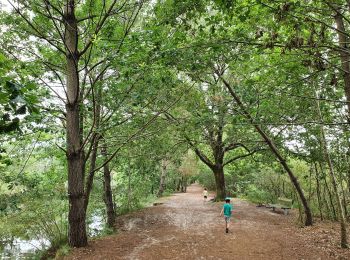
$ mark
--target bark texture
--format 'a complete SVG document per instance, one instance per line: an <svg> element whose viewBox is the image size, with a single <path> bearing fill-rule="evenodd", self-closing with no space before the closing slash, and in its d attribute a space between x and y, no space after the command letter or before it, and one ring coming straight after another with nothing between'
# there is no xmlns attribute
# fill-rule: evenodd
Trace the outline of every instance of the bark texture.
<svg viewBox="0 0 350 260"><path fill-rule="evenodd" d="M161 162L161 166L160 181L159 188L157 196L160 197L161 197L165 189L166 185L166 177L167 167L167 163L165 159L164 158Z"/></svg>
<svg viewBox="0 0 350 260"><path fill-rule="evenodd" d="M66 115L67 127L66 131L67 147L68 175L68 186L69 208L68 221L69 219L69 228L68 235L69 245L73 247L81 247L87 245L87 240L85 219L84 194L84 180L85 158L81 140L80 127L79 79L78 64L79 60L78 47L78 41L77 20L75 16L75 0L67 0L65 8L65 35L66 57L66 83L67 92Z"/></svg>
<svg viewBox="0 0 350 260"><path fill-rule="evenodd" d="M348 47L349 39L347 36L342 15L339 12L335 15L335 20L337 27L337 31L339 42L339 51L341 63L342 74L344 81L344 90L347 102L347 109L348 115L347 120L350 124L350 58L349 51Z"/></svg>
<svg viewBox="0 0 350 260"><path fill-rule="evenodd" d="M337 187L336 178L334 170L333 163L329 154L327 145L326 138L325 130L322 124L320 125L321 143L322 151L325 159L328 165L330 177L334 192L338 209L340 221L341 239L341 247L344 248L348 248L349 246L347 240L346 218L345 217L344 209L340 196L340 192L339 192ZM319 118L323 123L323 117L322 115L320 105L318 100L317 103L317 108L319 116ZM317 95L316 96L318 99Z"/></svg>
<svg viewBox="0 0 350 260"><path fill-rule="evenodd" d="M109 166L109 164L105 164L103 168L104 178L104 183L103 181L104 187L104 201L106 206L107 218L107 223L108 227L113 228L114 228L115 219L116 217L116 213L113 201L113 196L111 184L111 172ZM106 161L108 156L107 153L107 146L105 142L104 142L102 147L101 152Z"/></svg>

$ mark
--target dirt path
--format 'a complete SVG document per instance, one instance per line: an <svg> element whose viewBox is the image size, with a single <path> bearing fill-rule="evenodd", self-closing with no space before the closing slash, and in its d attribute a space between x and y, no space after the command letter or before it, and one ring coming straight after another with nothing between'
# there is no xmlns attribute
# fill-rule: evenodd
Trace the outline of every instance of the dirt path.
<svg viewBox="0 0 350 260"><path fill-rule="evenodd" d="M66 259L146 259L235 259L239 260L254 259L350 259L350 250L340 249L337 245L339 240L336 225L330 224L315 225L309 228L300 228L296 227L293 214L286 216L274 213L265 208L257 208L253 205L238 199L233 199L234 211L229 234L225 234L223 217L219 217L222 203L203 202L201 194L203 189L198 185L192 185L186 193L176 194L165 200L164 204L145 209L119 218L118 223L119 234L92 241L87 248L75 249Z"/></svg>

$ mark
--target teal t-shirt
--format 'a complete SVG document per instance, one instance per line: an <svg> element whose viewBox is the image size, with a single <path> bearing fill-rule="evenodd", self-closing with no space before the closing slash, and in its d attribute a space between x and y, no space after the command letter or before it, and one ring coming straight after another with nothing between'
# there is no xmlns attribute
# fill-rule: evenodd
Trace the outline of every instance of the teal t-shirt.
<svg viewBox="0 0 350 260"><path fill-rule="evenodd" d="M224 211L224 216L231 217L231 214L232 208L231 204L227 203L225 203L223 207Z"/></svg>

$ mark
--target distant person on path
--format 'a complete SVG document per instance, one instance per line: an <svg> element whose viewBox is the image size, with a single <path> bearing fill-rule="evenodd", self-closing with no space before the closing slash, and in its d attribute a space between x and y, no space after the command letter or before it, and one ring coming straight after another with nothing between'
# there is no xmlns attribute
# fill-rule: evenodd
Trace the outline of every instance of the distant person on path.
<svg viewBox="0 0 350 260"><path fill-rule="evenodd" d="M232 206L230 203L230 198L226 197L225 200L225 204L224 204L220 214L221 217L223 213L224 215L226 226L226 233L228 233L229 227L229 223L231 218L232 212L233 207Z"/></svg>
<svg viewBox="0 0 350 260"><path fill-rule="evenodd" d="M208 192L206 188L205 187L203 192L204 202L206 202L208 197Z"/></svg>

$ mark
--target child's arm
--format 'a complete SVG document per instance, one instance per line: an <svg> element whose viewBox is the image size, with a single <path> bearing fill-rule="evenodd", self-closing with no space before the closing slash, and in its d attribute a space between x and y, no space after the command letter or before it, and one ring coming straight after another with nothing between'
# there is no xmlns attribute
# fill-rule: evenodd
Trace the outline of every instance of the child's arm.
<svg viewBox="0 0 350 260"><path fill-rule="evenodd" d="M223 207L220 213L220 216L222 216L224 208L223 210Z"/></svg>

